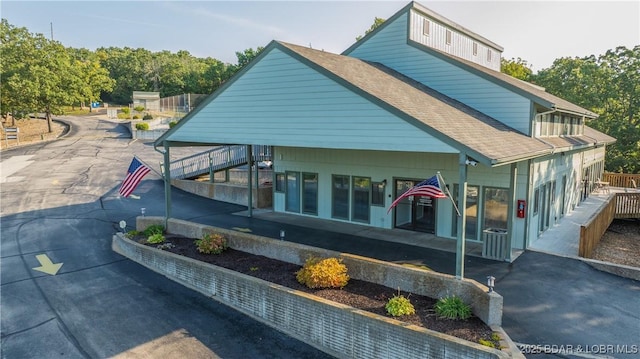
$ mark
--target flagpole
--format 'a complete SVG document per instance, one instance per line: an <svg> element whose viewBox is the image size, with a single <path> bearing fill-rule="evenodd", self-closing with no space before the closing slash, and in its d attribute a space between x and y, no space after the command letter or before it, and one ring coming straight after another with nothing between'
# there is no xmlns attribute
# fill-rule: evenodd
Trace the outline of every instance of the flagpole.
<svg viewBox="0 0 640 359"><path fill-rule="evenodd" d="M136 156L138 155L134 155L134 159L135 158L148 168L154 172L159 176L163 178L163 176L160 172L156 171L153 167L149 165L145 162L140 159L140 158Z"/></svg>
<svg viewBox="0 0 640 359"><path fill-rule="evenodd" d="M449 190L446 186L446 184L439 171L437 171L436 176L437 174L437 179L439 183L440 188L445 190L447 195L451 201L457 213L458 217L462 216L461 215L457 205L456 204L451 195Z"/></svg>

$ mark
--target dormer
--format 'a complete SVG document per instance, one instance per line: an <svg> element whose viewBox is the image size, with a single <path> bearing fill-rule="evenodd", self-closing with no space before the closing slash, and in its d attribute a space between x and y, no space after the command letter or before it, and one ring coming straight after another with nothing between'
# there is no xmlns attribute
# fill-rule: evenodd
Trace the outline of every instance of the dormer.
<svg viewBox="0 0 640 359"><path fill-rule="evenodd" d="M409 33L409 39L426 46L486 67L496 71L500 71L501 55L503 51L503 47L430 10L423 6L414 2L410 10Z"/></svg>

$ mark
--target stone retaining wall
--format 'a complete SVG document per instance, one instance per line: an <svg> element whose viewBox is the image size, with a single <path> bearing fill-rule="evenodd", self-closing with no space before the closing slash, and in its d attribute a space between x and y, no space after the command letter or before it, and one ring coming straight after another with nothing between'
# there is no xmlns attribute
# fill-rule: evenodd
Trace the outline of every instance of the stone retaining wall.
<svg viewBox="0 0 640 359"><path fill-rule="evenodd" d="M427 329L363 311L239 273L137 243L127 239L120 233L113 236L113 250L171 279L206 295L278 330L313 346L338 358L509 358L507 353Z"/></svg>
<svg viewBox="0 0 640 359"><path fill-rule="evenodd" d="M341 258L348 269L348 273L352 278L379 284L392 288L398 288L402 291L423 295L433 298L439 298L456 295L471 306L474 314L487 324L501 326L502 316L503 298L495 292L489 293L487 287L471 279L459 280L450 275L408 267L346 253L342 253L329 250L286 241L282 241L240 232L213 227L176 219L169 219L167 232L191 238L201 238L204 234L216 232L226 234L229 239L229 247L249 253L261 255L294 264L303 265L307 258L312 256L325 258L330 257L336 257ZM152 224L164 224L164 217L138 217L136 225L137 230L143 230Z"/></svg>

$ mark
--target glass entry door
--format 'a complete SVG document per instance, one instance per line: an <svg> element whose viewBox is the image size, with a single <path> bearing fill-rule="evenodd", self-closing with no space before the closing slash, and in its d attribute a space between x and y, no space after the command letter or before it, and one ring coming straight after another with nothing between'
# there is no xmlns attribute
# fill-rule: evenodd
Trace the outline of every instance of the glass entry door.
<svg viewBox="0 0 640 359"><path fill-rule="evenodd" d="M395 208L394 227L422 232L435 233L435 226L436 220L435 216L436 210L436 200L430 197L416 196L411 196L401 200ZM412 180L395 180L395 198L399 197L408 190L420 182Z"/></svg>

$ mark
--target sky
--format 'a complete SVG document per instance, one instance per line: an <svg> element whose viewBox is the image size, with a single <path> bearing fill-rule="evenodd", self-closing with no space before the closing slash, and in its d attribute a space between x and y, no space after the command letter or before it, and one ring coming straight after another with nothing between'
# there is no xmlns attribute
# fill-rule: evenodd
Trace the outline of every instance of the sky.
<svg viewBox="0 0 640 359"><path fill-rule="evenodd" d="M26 28L33 33L41 33L58 41L68 47L95 49L102 47L122 47L143 48L153 51L167 50L174 52L185 50L197 57L211 57L229 63L237 63L235 52L266 45L273 40L283 41L336 53L340 53L355 42L355 38L371 26L375 17L387 19L410 1L150 1L4 1L0 2L0 15L12 25ZM420 4L504 47L503 58L520 58L527 61L535 71L550 67L557 58L599 55L619 46L630 48L640 44L640 1L455 1L436 1L420 0Z"/></svg>

